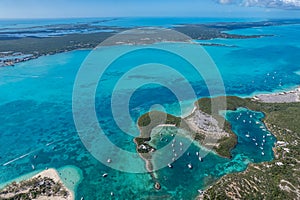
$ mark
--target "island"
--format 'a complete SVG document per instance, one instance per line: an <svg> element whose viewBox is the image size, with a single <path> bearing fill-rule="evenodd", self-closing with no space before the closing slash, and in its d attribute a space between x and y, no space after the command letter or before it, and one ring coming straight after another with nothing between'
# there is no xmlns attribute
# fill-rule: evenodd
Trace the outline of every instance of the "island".
<svg viewBox="0 0 300 200"><path fill-rule="evenodd" d="M9 184L4 188L0 190L0 199L6 200L21 199L36 199L41 200L45 199L62 200L73 200L74 196L73 192L68 189L62 182L56 170L51 168L52 169L47 169L41 172L29 179L18 182L13 182Z"/></svg>
<svg viewBox="0 0 300 200"><path fill-rule="evenodd" d="M268 128L276 137L277 141L273 149L276 158L270 162L258 163L249 165L246 171L239 173L229 174L223 177L215 184L206 189L197 199L275 199L300 199L300 182L294 177L299 177L300 161L300 116L299 87L290 91L271 94L258 95L250 99L243 99L235 97L228 97L229 102L231 102L229 109L235 109L240 106L248 107L251 109L261 111L265 113L264 122Z"/></svg>
<svg viewBox="0 0 300 200"><path fill-rule="evenodd" d="M78 49L92 49L96 47L105 40L117 34L128 30L145 28L140 26L132 27L104 26L94 26L102 21L95 21L95 22L68 24L63 24L32 27L39 29L35 30L29 29L9 31L3 31L0 36L0 67L9 66L13 66L17 63L35 59L41 56L71 51ZM295 24L299 24L300 20L265 20L267 21L253 22L229 22L201 24L177 24L168 28L184 34L190 39L195 40L209 40L217 38L234 39L243 39L267 37L272 35L246 35L232 34L225 31L247 28L273 26ZM170 38L167 34L167 38L161 38L163 34L159 34L155 39L153 36L150 40L146 36L138 41L134 38L134 44L148 44L158 42L167 42L182 41L182 36L178 38ZM201 45L208 46L213 46L236 47L229 45L210 43L201 43ZM132 40L123 42L117 41L112 45L133 44Z"/></svg>
<svg viewBox="0 0 300 200"><path fill-rule="evenodd" d="M170 126L179 127L193 133L195 142L205 146L203 139L208 136L212 136L216 137L217 142L212 148L218 155L229 158L231 157L231 151L237 143L237 137L231 129L231 125L228 121L224 120L224 126L219 125L223 116L211 112L211 101L222 101L226 99L227 105L226 110L236 110L240 108L246 108L253 111L263 112L265 116L263 122L271 133L275 134L277 141L273 149L275 157L271 162L257 163L251 163L244 172L225 175L219 181L200 193L198 199L260 199L277 197L280 199L298 199L300 196L300 183L293 178L299 176L300 161L300 115L299 88L295 88L297 89L282 93L258 95L251 98L242 98L234 96L207 98L202 98L195 102L195 108L190 116L183 118L157 111L152 111L141 116L138 120L138 126L140 130L140 136L135 139L138 154L146 161L147 169L154 179L155 183L156 189L160 189L160 185L151 168L152 154L156 149L151 145L151 133L154 128L158 126Z"/></svg>

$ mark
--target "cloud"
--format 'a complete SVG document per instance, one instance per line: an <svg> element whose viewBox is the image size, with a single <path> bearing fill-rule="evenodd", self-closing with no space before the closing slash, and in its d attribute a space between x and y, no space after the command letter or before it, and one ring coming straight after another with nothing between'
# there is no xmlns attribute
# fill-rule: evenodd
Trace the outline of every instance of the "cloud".
<svg viewBox="0 0 300 200"><path fill-rule="evenodd" d="M300 11L300 0L216 0L218 3L223 4L236 4L241 6L250 7L262 7L270 8L289 9L299 9Z"/></svg>

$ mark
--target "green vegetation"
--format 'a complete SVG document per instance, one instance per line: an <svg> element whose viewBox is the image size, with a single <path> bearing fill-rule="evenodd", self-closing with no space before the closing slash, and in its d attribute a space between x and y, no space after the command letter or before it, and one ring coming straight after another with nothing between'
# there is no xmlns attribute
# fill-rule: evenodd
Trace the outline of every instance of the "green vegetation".
<svg viewBox="0 0 300 200"><path fill-rule="evenodd" d="M140 152L147 153L152 148L147 142L151 140L151 133L154 128L160 125L166 124L167 125L174 125L175 127L183 129L189 132L189 133L193 133L189 126L183 118L174 116L163 112L157 111L152 111L150 112L145 114L141 116L138 120L138 124L140 131L140 136L134 139L138 146L142 145L142 144L146 146L148 150L142 149L144 150L138 151ZM203 139L203 136L202 136L198 134L197 138L199 139Z"/></svg>
<svg viewBox="0 0 300 200"><path fill-rule="evenodd" d="M42 55L60 53L60 52L69 51L76 49L85 48L93 48L106 39L115 33L92 33L90 34L84 34L86 35L78 34L73 34L62 36L57 37L39 38L31 37L14 39L6 40L0 40L0 52L7 51L21 52L25 54L33 54L38 56Z"/></svg>
<svg viewBox="0 0 300 200"><path fill-rule="evenodd" d="M157 111L152 111L141 116L138 121L138 125L141 130L141 136L144 138L149 138L151 134L152 129L159 125L164 124L168 124L178 126L181 124L182 120L180 117L176 117L172 115Z"/></svg>
<svg viewBox="0 0 300 200"><path fill-rule="evenodd" d="M140 129L140 136L134 139L137 145L137 149L139 153L147 154L147 153L156 148L154 148L147 143L151 140L151 133L152 129L162 124L168 124L178 126L180 126L183 121L180 117L176 117L172 115L157 111L152 111L141 116L138 121L138 125ZM144 148L139 148L142 144Z"/></svg>
<svg viewBox="0 0 300 200"><path fill-rule="evenodd" d="M265 119L263 120L265 123L274 124L283 128L286 128L296 132L300 130L299 116L298 118L292 115L289 115L289 113L300 113L299 103L266 103L254 101L248 98L241 98L233 96L227 96L226 99L226 110L235 110L240 107L244 107L251 110L263 112L265 115ZM222 102L224 101L224 97L218 97L213 99L207 98L203 98L197 101L199 109L208 114L212 115L219 121L220 117L217 112L224 109ZM235 134L232 132L230 124L225 120L224 130L232 135L229 138L220 140L220 145L215 149L218 154L226 157L230 156L230 151L236 146L237 140ZM211 110L213 101L214 101L213 105L219 106L219 108L214 108L214 111Z"/></svg>
<svg viewBox="0 0 300 200"><path fill-rule="evenodd" d="M150 112L145 114L140 117L138 121L138 125L139 127L143 127L151 125L152 126L156 126L162 124L172 124L179 125L181 121L181 118L168 114L158 111L152 111Z"/></svg>
<svg viewBox="0 0 300 200"><path fill-rule="evenodd" d="M227 97L219 97L211 99L212 98L203 98L198 100L197 105L200 110L208 114L213 116L219 123L225 123L220 125L230 136L225 138L221 138L218 142L218 146L213 149L221 156L231 158L231 150L236 146L237 142L237 136L232 132L230 123L223 119L223 117L219 115L219 111L224 109L224 101L226 101L226 110L235 110L240 107L244 107L251 110L256 111L260 111L264 113L265 115L264 123L274 124L274 123L283 128L286 128L293 131L300 130L300 123L296 123L298 119L288 113L300 113L299 108L299 103L287 103L283 104L277 103L265 103L254 101L248 98L241 98L233 96ZM143 144L147 146L147 150L140 150L144 153L152 149L147 143L147 142L151 140L151 133L152 129L161 124L172 124L176 126L184 129L190 132L193 132L186 123L184 119L172 115L157 111L152 111L141 116L138 121L138 125L140 129L141 133L140 137L135 139L136 143L139 145ZM205 137L202 133L195 133L195 140L202 142ZM213 104L215 108L214 108L213 112L211 109Z"/></svg>
<svg viewBox="0 0 300 200"><path fill-rule="evenodd" d="M3 200L18 200L20 199L25 200L29 200L37 198L42 196L50 199L52 197L56 196L63 197L67 197L69 194L64 188L62 184L60 182L56 182L50 178L38 176L38 177L23 181L19 183L14 182L5 187L4 189L0 190L0 199Z"/></svg>
<svg viewBox="0 0 300 200"><path fill-rule="evenodd" d="M68 32L71 30L79 33L61 35L57 35L54 37L24 37L24 38L16 36L18 34L20 35L29 33L38 35L45 31L35 30L20 30L16 32L12 31L3 32L3 34L9 36L0 36L0 52L5 52L9 51L16 52L21 52L24 54L32 54L29 59L13 60L7 60L4 64L4 66L12 66L16 63L25 61L36 58L43 55L52 54L84 48L94 48L108 38L128 29L128 28L113 26L95 26L89 23L84 24L60 24L59 26L51 25L39 28L45 28L49 30L55 30L58 32ZM161 38L164 35L160 33L156 35L152 32L149 41L141 40L134 35L128 33L126 41L109 41L113 43L107 44L110 45L119 44L115 42L125 42L140 44L147 44L170 40L175 41L182 41L191 40L188 38L207 40L215 38L227 38L238 39L257 38L265 36L272 36L270 35L241 35L225 33L224 31L233 30L243 28L273 26L287 24L299 24L298 20L291 21L289 20L275 20L271 21L251 22L239 22L233 23L229 22L223 23L201 24L185 24L181 26L172 27L172 29L188 36L184 38L181 34L176 36L176 34L172 38L168 33L166 38ZM88 30L89 29L97 30L105 32L80 34L80 32ZM216 46L221 46L236 47L228 45L209 43L204 43L201 45ZM162 39L153 39L155 38L160 38Z"/></svg>
<svg viewBox="0 0 300 200"><path fill-rule="evenodd" d="M216 146L214 149L218 154L219 155L224 157L231 158L231 150L236 146L237 142L237 137L236 135L231 133L230 136L230 137L223 138L219 140L218 141L219 144L217 148Z"/></svg>
<svg viewBox="0 0 300 200"><path fill-rule="evenodd" d="M300 139L300 103L265 103L253 101L250 99L244 99L236 97L227 97L227 110L234 110L240 107L245 107L251 110L260 111L265 114L264 122L272 133L276 136L277 140L282 142L282 144L278 143L274 149L276 158L272 162L256 164L251 164L245 172L226 175L221 180L205 191L204 196L203 194L204 199L300 199L300 186L299 182L300 172L300 145L299 147ZM210 103L211 99L200 99L198 102L200 109L210 113Z"/></svg>
<svg viewBox="0 0 300 200"><path fill-rule="evenodd" d="M266 103L254 101L252 99L229 96L230 97L204 98L198 100L197 105L200 110L213 116L219 123L224 122L224 119L219 115L219 111L224 109L222 102L227 101L226 110L235 110L242 107L255 111L259 111L265 114L263 121L271 131L282 144L278 143L274 149L276 158L272 161L268 163L251 164L245 172L226 175L219 181L205 191L203 195L203 199L296 199L300 199L300 186L299 182L300 172L300 116L300 103ZM151 132L153 128L161 124L172 124L176 126L190 131L184 119L160 112L155 111L146 114L140 117L138 124L141 130L141 138L136 138L137 144L147 144L151 139ZM223 128L226 132L230 133L230 137L223 138L218 141L219 145L215 150L220 156L231 157L230 153L237 143L237 136L233 133L229 122L225 121ZM203 141L202 134L196 134L196 141ZM145 156L149 161L152 156ZM211 104L218 108L212 109ZM147 153L150 151L146 151L142 153Z"/></svg>

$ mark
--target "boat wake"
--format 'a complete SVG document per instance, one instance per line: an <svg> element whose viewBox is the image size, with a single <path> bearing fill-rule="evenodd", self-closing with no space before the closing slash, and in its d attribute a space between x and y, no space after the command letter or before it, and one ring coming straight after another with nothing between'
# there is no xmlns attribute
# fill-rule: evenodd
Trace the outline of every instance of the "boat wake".
<svg viewBox="0 0 300 200"><path fill-rule="evenodd" d="M32 152L27 153L14 159L7 162L2 165L3 166L9 165L10 164L16 161L26 157L33 153L34 152L36 151L32 151Z"/></svg>

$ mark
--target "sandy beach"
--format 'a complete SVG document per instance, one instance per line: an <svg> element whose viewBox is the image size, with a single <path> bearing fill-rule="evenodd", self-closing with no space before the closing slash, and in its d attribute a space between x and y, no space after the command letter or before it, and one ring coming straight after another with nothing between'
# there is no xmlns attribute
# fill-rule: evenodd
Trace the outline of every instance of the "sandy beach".
<svg viewBox="0 0 300 200"><path fill-rule="evenodd" d="M57 171L55 169L51 168L49 169L47 169L34 176L33 178L41 176L43 179L43 177L47 177L52 179L56 182L59 182L63 185L64 189L70 194L66 197L68 198L60 197L51 197L52 200L74 200L75 198L73 191L69 190L63 183L60 178ZM38 200L44 200L49 199L49 197L39 197Z"/></svg>
<svg viewBox="0 0 300 200"><path fill-rule="evenodd" d="M33 199L40 200L49 200L47 199L56 200L74 200L75 196L73 192L65 186L58 174L58 173L55 169L51 168L43 171L24 181L28 182L35 179L42 180L37 184L46 184L48 183L44 182L44 178L48 178L52 180L56 183L60 183L62 185L62 189L68 192L66 196L61 195L49 196L41 195ZM11 192L7 191L0 195L0 199L2 198L6 199L7 198L14 198L15 194L27 193L31 191L29 190L37 185L24 186L20 186L21 182L15 184L13 183L6 187L5 187L4 191L7 188L12 187L19 188L19 187L22 189L17 189L18 192ZM50 191L54 188L50 188L48 192L50 193Z"/></svg>

